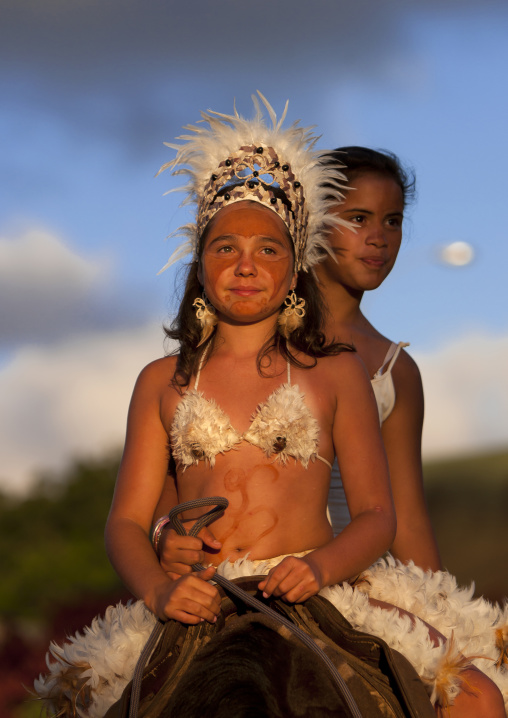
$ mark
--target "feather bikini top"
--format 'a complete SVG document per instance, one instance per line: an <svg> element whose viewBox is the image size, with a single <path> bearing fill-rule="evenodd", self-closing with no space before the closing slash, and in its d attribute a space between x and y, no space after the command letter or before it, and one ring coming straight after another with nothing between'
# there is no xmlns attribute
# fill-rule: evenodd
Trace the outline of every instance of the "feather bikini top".
<svg viewBox="0 0 508 718"><path fill-rule="evenodd" d="M171 449L176 463L185 469L206 460L213 469L216 456L235 448L243 441L259 447L266 456L285 464L291 456L306 468L311 460L319 459L331 468L331 464L317 453L319 433L319 424L312 415L297 385L291 385L289 360L287 364L287 382L278 387L255 411L250 426L242 435L232 425L229 417L213 399L207 399L198 389L200 375L205 353L198 367L194 388L187 390L176 409L170 432Z"/></svg>

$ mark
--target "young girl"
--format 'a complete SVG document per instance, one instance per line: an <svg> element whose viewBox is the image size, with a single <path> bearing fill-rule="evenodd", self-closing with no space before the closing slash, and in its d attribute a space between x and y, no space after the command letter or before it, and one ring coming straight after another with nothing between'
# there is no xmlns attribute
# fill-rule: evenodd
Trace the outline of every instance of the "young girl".
<svg viewBox="0 0 508 718"><path fill-rule="evenodd" d="M319 297L309 272L324 250L326 230L344 222L329 210L340 201L333 171L316 160L311 133L294 125L284 132L266 101L274 126L266 128L259 111L252 123L235 116L205 114L210 129L192 127L172 166L187 164L190 181L187 189L198 204L196 227L186 227L193 256L184 297L174 331L180 341L180 355L155 361L141 372L130 405L126 443L106 532L106 545L111 561L126 585L153 613L143 613L143 634L156 616L189 622L214 621L219 609L217 590L209 582L217 566L224 575L267 574L258 586L263 593L299 603L321 591L357 625L373 621L398 644L413 643L407 652L439 701L456 698L449 715L505 715L500 692L480 672L470 667L457 650L422 622L373 602L348 584L391 546L395 536L395 520L386 462L372 389L363 364L348 344L327 344L320 330ZM228 509L213 527L221 546L208 552L209 569L172 578L163 571L148 539L152 518L166 478L169 457L175 462L173 504L221 494L231 502ZM52 676L37 683L38 692L49 694L69 666L87 654L103 662L83 671L91 686L92 705L87 705L88 715L101 715L129 679L136 656L126 629L124 652L129 653L129 666L118 669L119 636L111 636L112 626L140 610L138 604L128 609L120 608L92 632L53 652L61 664L51 666ZM337 453L352 522L335 539L326 515L330 468ZM104 634L94 643L101 629L115 649L115 695L104 662ZM190 512L184 517L191 522L198 514ZM465 684L474 692L460 691Z"/></svg>
<svg viewBox="0 0 508 718"><path fill-rule="evenodd" d="M393 556L403 562L413 561L419 567L436 571L442 567L424 496L421 455L421 439L423 419L423 393L420 375L416 364L403 349L405 344L391 342L372 326L361 311L361 302L364 292L378 288L393 268L401 243L404 210L414 191L414 180L403 168L394 155L362 147L343 147L323 155L323 161L333 167L342 162L347 166L338 172L338 181L346 174L349 186L335 211L356 225L330 229L328 237L334 255L326 255L314 268L325 305L325 331L327 336L345 338L352 343L368 370L377 402L384 443L390 470L390 480L397 518L397 533L390 550ZM163 531L159 550L163 567L174 576L190 571L190 565L205 558L199 552L203 543L212 548L217 545L212 528L202 530L198 539ZM336 460L332 469L329 505L334 534L339 533L350 521L347 503ZM171 495L162 496L156 513L157 517L167 512L171 502ZM167 485L170 491L173 479L169 476Z"/></svg>
<svg viewBox="0 0 508 718"><path fill-rule="evenodd" d="M316 549L305 558L285 558L262 588L293 601L303 600L324 587L354 577L390 546L395 528L386 461L377 425L377 414L363 365L348 345L326 345L320 330L319 296L309 270L324 251L324 228L344 224L329 211L341 197L336 188L325 189L324 178L336 186L335 168L326 169L306 148L313 139L305 130L272 131L236 118L227 118L233 127L208 115L211 131L205 142L202 131L181 148L174 164L191 164L192 189L198 198L197 232L191 239L194 258L173 336L180 340L180 354L154 362L143 371L137 383L130 408L126 444L106 533L106 546L113 565L131 591L142 598L157 616L196 622L209 605L183 615L182 605L188 605L187 584L211 597L212 589L196 579L171 581L160 568L147 538L154 509L166 476L169 449L176 466L174 504L221 493L231 501L226 515L215 524L222 548L210 557L214 565L246 555L255 560ZM336 450L343 458L343 481L350 486L348 499L353 518L349 530L334 541L325 516L330 467ZM209 319L217 323L210 337ZM286 146L284 154L271 145Z"/></svg>
<svg viewBox="0 0 508 718"><path fill-rule="evenodd" d="M324 162L343 161L346 166L344 170L352 191L347 191L336 211L355 224L355 230L345 227L339 232L333 229L328 236L333 253L315 267L323 298L328 308L326 330L328 337L338 336L351 342L366 365L378 403L383 440L389 464L391 485L397 517L397 533L390 551L393 556L403 562L411 560L418 566L436 571L441 568L439 555L424 498L421 456L421 439L423 419L423 390L418 368L410 356L403 351L403 343L395 344L382 335L365 317L360 306L364 292L377 289L392 270L401 244L404 210L414 191L414 180L401 166L396 156L362 147L343 147L324 155ZM334 531L339 531L347 524L349 519L337 464L332 471L331 510Z"/></svg>

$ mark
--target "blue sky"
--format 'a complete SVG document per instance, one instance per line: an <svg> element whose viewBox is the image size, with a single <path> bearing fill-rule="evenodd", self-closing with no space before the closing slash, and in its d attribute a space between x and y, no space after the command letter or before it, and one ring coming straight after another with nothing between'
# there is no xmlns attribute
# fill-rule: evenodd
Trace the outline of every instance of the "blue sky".
<svg viewBox="0 0 508 718"><path fill-rule="evenodd" d="M170 310L176 272L155 276L175 246L163 238L189 218L176 195L162 196L176 182L166 175L153 179L158 167L173 155L161 142L173 140L184 123L196 121L202 108L231 112L234 98L241 113L252 114L251 93L260 88L280 114L289 97L289 119L317 125L321 147L358 144L393 150L417 172L418 197L406 220L404 245L392 275L381 289L364 299L372 323L391 338L411 341L411 351L421 365L428 402L424 445L428 456L507 445L508 390L504 368L508 362L508 317L505 274L508 263L508 237L504 216L508 146L506 140L508 49L508 8L504 2L371 0L353 3L340 0L259 0L255 5L233 0L192 0L181 7L154 1L1 0L0 7L0 307L0 448L3 458L0 486L22 490L39 470L63 467L72 456L99 452L122 443L126 407L135 377L142 365L163 352L160 324ZM460 239L474 246L476 260L461 269L438 261L440 247Z"/></svg>

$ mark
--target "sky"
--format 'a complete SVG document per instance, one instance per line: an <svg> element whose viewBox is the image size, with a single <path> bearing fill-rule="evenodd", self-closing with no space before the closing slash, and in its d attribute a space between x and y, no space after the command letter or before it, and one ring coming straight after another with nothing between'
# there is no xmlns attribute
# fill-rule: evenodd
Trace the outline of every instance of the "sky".
<svg viewBox="0 0 508 718"><path fill-rule="evenodd" d="M196 122L202 109L232 112L234 100L241 114L252 115L251 94L260 89L280 115L289 98L288 120L316 126L321 149L356 144L391 150L416 171L418 195L405 220L403 246L393 272L382 287L364 298L365 312L377 328L392 339L408 341L422 372L427 403L423 445L426 458L508 447L508 316L507 301L508 231L505 219L508 155L506 136L508 51L508 7L503 0L257 0L256 4L233 0L187 0L181 5L165 0L0 0L0 490L22 493L44 472L61 472L74 458L96 456L122 445L129 399L137 374L146 363L166 352L161 325L169 319L182 278L182 266L157 274L177 244L164 238L191 217L177 194L163 195L178 183L166 173L154 178L159 167L174 156L162 143L175 139L184 124ZM474 260L461 268L441 261L442 249L455 241L467 242L474 250Z"/></svg>

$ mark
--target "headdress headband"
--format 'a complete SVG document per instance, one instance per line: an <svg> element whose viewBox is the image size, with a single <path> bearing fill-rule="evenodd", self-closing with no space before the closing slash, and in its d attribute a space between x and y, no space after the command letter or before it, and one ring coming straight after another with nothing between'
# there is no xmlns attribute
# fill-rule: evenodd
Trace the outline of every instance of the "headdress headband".
<svg viewBox="0 0 508 718"><path fill-rule="evenodd" d="M242 200L251 200L263 204L279 215L287 227L294 243L296 271L307 270L323 257L323 249L328 250L326 232L331 226L350 225L329 210L343 199L338 179L347 179L337 169L343 165L324 165L319 162L319 154L313 149L318 137L312 134L312 128L300 127L298 121L285 130L281 128L287 112L288 102L279 121L272 107L260 92L257 92L271 119L272 127L266 126L257 96L252 96L256 111L253 120L246 120L234 109L234 115L226 115L210 111L202 113L202 121L209 126L187 126L183 128L193 133L176 138L187 144L164 144L177 151L176 159L162 166L158 173L170 168L173 175L185 174L190 179L186 185L170 191L186 191L188 197L181 203L197 202L196 222L179 228L173 235L187 236L188 240L175 251L161 272L182 257L190 253L197 259L199 239L211 218L223 207Z"/></svg>

